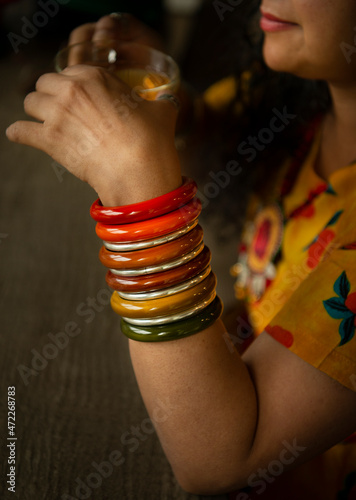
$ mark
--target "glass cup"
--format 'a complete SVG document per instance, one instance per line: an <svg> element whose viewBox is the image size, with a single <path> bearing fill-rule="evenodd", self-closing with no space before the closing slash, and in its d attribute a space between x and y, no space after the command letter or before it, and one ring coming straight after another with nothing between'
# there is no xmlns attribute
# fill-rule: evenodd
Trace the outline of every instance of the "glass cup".
<svg viewBox="0 0 356 500"><path fill-rule="evenodd" d="M179 85L180 78L179 67L171 57L159 51L143 45L115 40L101 40L99 41L87 41L68 46L57 53L55 60L55 68L58 73L67 67L77 64L88 64L103 67L117 76L133 89L139 96L147 100L154 100L158 95L175 93Z"/></svg>

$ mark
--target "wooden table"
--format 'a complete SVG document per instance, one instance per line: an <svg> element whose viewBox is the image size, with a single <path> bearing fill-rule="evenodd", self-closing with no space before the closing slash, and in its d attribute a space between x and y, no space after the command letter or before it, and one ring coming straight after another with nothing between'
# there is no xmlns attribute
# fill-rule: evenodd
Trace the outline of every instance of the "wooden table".
<svg viewBox="0 0 356 500"><path fill-rule="evenodd" d="M0 498L27 500L103 499L118 500L191 500L199 498L186 494L177 484L150 423L136 384L128 353L127 340L120 332L119 319L108 306L109 291L104 278L105 272L97 257L100 246L88 210L96 194L86 185L77 180L44 154L26 147L9 143L2 132L9 123L23 117L21 84L28 61L12 56L0 61L1 134L0 255L0 339L1 383ZM16 389L16 441L7 439L7 389L10 385ZM16 470L16 493L9 492L5 483L9 468L8 460L11 442L15 442ZM162 403L162 412L169 412L169 408Z"/></svg>

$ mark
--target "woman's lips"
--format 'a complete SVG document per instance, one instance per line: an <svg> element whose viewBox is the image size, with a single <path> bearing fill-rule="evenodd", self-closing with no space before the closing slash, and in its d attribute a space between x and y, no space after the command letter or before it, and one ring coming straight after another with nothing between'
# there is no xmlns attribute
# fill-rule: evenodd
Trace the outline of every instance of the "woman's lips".
<svg viewBox="0 0 356 500"><path fill-rule="evenodd" d="M260 20L260 26L263 31L268 32L275 32L288 30L292 28L297 26L297 24L290 22L286 21L266 12L261 11L262 16Z"/></svg>

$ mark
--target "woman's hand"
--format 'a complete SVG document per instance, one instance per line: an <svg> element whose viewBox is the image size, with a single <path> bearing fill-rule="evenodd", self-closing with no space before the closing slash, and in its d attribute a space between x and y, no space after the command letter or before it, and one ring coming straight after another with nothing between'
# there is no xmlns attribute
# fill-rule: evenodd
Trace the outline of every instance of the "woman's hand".
<svg viewBox="0 0 356 500"><path fill-rule="evenodd" d="M177 187L181 182L181 175L178 157L174 142L174 136L177 110L171 102L164 100L148 102L139 97L125 84L112 74L101 68L82 65L67 68L60 74L46 74L40 77L36 85L36 91L31 93L26 97L24 105L26 113L38 121L19 121L11 125L7 130L7 136L12 141L28 145L44 151L79 178L88 183L95 189L104 205L116 205L133 203L154 197Z"/></svg>
<svg viewBox="0 0 356 500"><path fill-rule="evenodd" d="M157 32L147 26L129 14L123 14L111 14L103 17L95 23L90 23L82 25L72 31L68 43L69 45L86 41L95 40L111 39L137 43L148 46L164 52L164 45L163 41Z"/></svg>

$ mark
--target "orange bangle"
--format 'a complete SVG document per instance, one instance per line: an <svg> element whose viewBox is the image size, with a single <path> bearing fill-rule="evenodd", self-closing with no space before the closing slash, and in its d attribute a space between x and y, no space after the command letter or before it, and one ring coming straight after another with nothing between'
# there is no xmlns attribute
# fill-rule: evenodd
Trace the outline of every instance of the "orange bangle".
<svg viewBox="0 0 356 500"><path fill-rule="evenodd" d="M106 274L106 282L114 290L130 292L151 291L158 290L169 287L190 279L203 271L210 264L211 258L211 253L208 247L205 246L201 253L197 257L183 265L163 272L139 276L133 276L127 277L115 275L110 271Z"/></svg>
<svg viewBox="0 0 356 500"><path fill-rule="evenodd" d="M213 293L215 298L216 281L216 277L212 271L207 278L200 283L189 289L171 296L151 300L135 301L126 300L119 296L118 292L114 292L111 299L111 306L117 314L126 318L152 318L170 315L182 312L205 300L209 300Z"/></svg>
<svg viewBox="0 0 356 500"><path fill-rule="evenodd" d="M199 245L190 252L179 257L177 259L160 264L146 267L142 268L128 269L110 269L112 273L121 276L136 276L145 275L163 272L174 268L179 267L193 259L199 255L202 251L204 247L204 243L202 241Z"/></svg>
<svg viewBox="0 0 356 500"><path fill-rule="evenodd" d="M100 250L99 257L102 264L107 267L113 269L131 269L142 268L157 265L171 261L186 254L198 246L203 241L203 230L199 225L191 231L185 235L175 240L155 247L151 247L146 249L128 252L114 252L107 250L104 245Z"/></svg>
<svg viewBox="0 0 356 500"><path fill-rule="evenodd" d="M151 239L132 242L117 243L104 241L104 245L108 250L116 252L137 251L145 248L149 248L155 246L161 245L174 240L188 233L198 225L198 219L195 219L192 223L188 224L182 228L178 230L158 238Z"/></svg>
<svg viewBox="0 0 356 500"><path fill-rule="evenodd" d="M101 223L97 223L96 228L96 233L102 240L110 242L129 242L150 239L165 235L175 231L185 226L190 223L198 217L201 211L201 203L199 199L193 198L190 202L174 211L164 215L140 222L135 222L130 224L116 225L109 225Z"/></svg>

